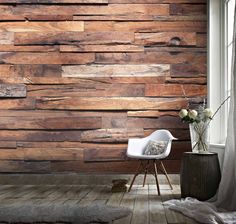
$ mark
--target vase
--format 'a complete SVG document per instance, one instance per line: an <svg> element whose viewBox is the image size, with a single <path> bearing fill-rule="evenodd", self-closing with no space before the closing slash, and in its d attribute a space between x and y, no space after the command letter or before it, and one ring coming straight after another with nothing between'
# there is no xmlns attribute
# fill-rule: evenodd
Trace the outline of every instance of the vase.
<svg viewBox="0 0 236 224"><path fill-rule="evenodd" d="M189 126L191 141L192 151L196 153L208 153L209 145L209 122L205 122L201 121L202 122L194 122L189 124Z"/></svg>

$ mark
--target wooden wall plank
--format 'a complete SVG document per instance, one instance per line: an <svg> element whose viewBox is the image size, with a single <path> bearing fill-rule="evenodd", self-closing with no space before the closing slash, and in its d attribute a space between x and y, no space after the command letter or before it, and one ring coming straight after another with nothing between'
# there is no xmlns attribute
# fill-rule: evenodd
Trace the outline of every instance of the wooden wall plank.
<svg viewBox="0 0 236 224"><path fill-rule="evenodd" d="M205 4L170 4L170 14L173 15L194 15L203 14L207 14L207 5Z"/></svg>
<svg viewBox="0 0 236 224"><path fill-rule="evenodd" d="M186 99L177 98L175 99L162 98L128 97L86 97L74 98L62 97L52 98L54 97L48 98L44 97L36 101L36 109L54 109L63 110L67 109L72 110L117 110L115 111L124 110L136 110L141 107L144 109L178 110L182 108L182 107L186 107L188 103Z"/></svg>
<svg viewBox="0 0 236 224"><path fill-rule="evenodd" d="M95 55L92 53L77 54L75 53L56 53L52 52L46 53L38 53L18 52L3 52L5 53L0 53L0 63L25 64L26 62L29 64L83 64L90 63L94 61Z"/></svg>
<svg viewBox="0 0 236 224"><path fill-rule="evenodd" d="M143 137L144 133L142 128L136 129L138 128L131 128L127 129L102 129L87 131L83 131L81 134L81 141L84 142L91 142L110 143L108 142L123 143L123 142L127 143L129 138L139 137Z"/></svg>
<svg viewBox="0 0 236 224"><path fill-rule="evenodd" d="M155 64L179 64L183 63L184 65L188 62L202 63L203 68L206 64L206 54L204 53L192 53L188 52L184 53L180 53L160 52L146 52L144 53L96 53L96 57L95 61L96 63L107 64L112 64L116 63L123 64L127 64L127 60L130 64L148 64L146 63Z"/></svg>
<svg viewBox="0 0 236 224"><path fill-rule="evenodd" d="M183 21L185 22L179 21L171 21L173 22L165 21L161 21L163 22L158 21L132 22L116 22L110 21L112 22L94 21L85 21L84 26L84 30L87 31L120 31L124 32L128 31L139 32L169 32L167 31L174 32L180 32L184 30L186 32L205 32L207 31L207 27L205 22L201 21Z"/></svg>
<svg viewBox="0 0 236 224"><path fill-rule="evenodd" d="M60 117L52 118L45 117L41 118L35 117L21 117L21 119L18 118L20 117L5 117L1 119L0 128L1 129L15 130L19 129L42 130L48 129L46 130L62 130L69 129L74 130L87 129L85 130L92 129L101 128L102 126L102 119L99 117L74 117L68 116L62 117L64 116Z"/></svg>
<svg viewBox="0 0 236 224"><path fill-rule="evenodd" d="M149 4L166 3L190 3L188 4L197 3L205 3L206 5L207 1L208 0L109 0L109 3L114 3L125 4L129 3L140 4L144 3L144 2Z"/></svg>
<svg viewBox="0 0 236 224"><path fill-rule="evenodd" d="M122 33L118 32L60 32L36 33L22 32L20 33L16 33L15 36L15 44L18 45L44 45L67 44L74 45L81 44L113 44L128 44L134 42L134 34L130 32L126 32Z"/></svg>
<svg viewBox="0 0 236 224"><path fill-rule="evenodd" d="M94 45L77 45L79 46L73 45L60 45L60 52L143 52L145 47L136 45L128 44L122 44L108 45L96 45L92 44Z"/></svg>
<svg viewBox="0 0 236 224"><path fill-rule="evenodd" d="M175 46L196 45L196 33L186 32L161 32L157 33L136 33L135 36L135 43L147 46L147 45L151 45L170 46Z"/></svg>
<svg viewBox="0 0 236 224"><path fill-rule="evenodd" d="M115 96L138 97L143 97L145 94L145 85L143 84L134 84L131 86L128 84L104 84L97 83L95 84L77 84L69 85L71 84L63 85L50 85L38 86L32 85L28 86L28 96L40 98L41 97L84 97L82 96L88 97L92 96L93 97L111 97Z"/></svg>
<svg viewBox="0 0 236 224"><path fill-rule="evenodd" d="M13 44L14 44L14 33L12 32L0 32L0 45Z"/></svg>
<svg viewBox="0 0 236 224"><path fill-rule="evenodd" d="M15 97L19 98L26 97L27 92L26 87L24 84L0 84L0 98L17 98Z"/></svg>
<svg viewBox="0 0 236 224"><path fill-rule="evenodd" d="M184 97L188 97L205 96L207 93L207 87L204 85L194 85L186 84L188 85L172 84L147 84L145 90L145 95L148 96L157 96L162 97L160 96L171 97L179 97L183 96Z"/></svg>
<svg viewBox="0 0 236 224"><path fill-rule="evenodd" d="M26 99L1 99L0 108L1 109L7 110L11 109L16 110L22 109L26 110L30 110L35 109L35 98L31 98L27 97Z"/></svg>
<svg viewBox="0 0 236 224"><path fill-rule="evenodd" d="M9 32L40 32L65 31L83 31L84 29L84 23L79 21L68 21L64 22L13 22L1 22L0 25L0 31Z"/></svg>
<svg viewBox="0 0 236 224"><path fill-rule="evenodd" d="M127 64L121 65L117 64L115 65L90 65L68 66L63 66L62 68L63 72L62 73L62 77L78 77L78 78L107 77L151 77L164 76L168 76L170 75L169 71L170 67L169 65L155 64L149 64L137 65Z"/></svg>

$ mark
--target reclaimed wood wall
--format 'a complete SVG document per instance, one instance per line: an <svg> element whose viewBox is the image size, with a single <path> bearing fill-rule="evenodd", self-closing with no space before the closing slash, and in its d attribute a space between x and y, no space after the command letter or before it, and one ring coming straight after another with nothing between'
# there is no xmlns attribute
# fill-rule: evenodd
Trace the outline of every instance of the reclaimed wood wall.
<svg viewBox="0 0 236 224"><path fill-rule="evenodd" d="M207 31L206 0L0 0L0 168L0 172L50 173L57 172L113 172L126 173L134 171L137 165L136 161L127 161L125 155L128 138L145 136L157 129L169 129L179 140L174 142L171 154L165 162L169 171L178 173L182 152L190 149L188 125L182 123L177 115L180 108L186 107L189 102L196 106L206 95L206 56Z"/></svg>

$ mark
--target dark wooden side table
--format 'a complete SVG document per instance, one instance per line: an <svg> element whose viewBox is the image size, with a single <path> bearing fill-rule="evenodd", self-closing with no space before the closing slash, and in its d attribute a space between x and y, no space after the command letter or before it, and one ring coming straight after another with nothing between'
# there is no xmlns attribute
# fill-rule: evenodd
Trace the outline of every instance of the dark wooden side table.
<svg viewBox="0 0 236 224"><path fill-rule="evenodd" d="M214 196L218 188L221 177L220 167L217 153L200 153L184 152L181 167L180 179L181 187L181 198L189 197L193 197L198 199L202 201L209 199Z"/></svg>

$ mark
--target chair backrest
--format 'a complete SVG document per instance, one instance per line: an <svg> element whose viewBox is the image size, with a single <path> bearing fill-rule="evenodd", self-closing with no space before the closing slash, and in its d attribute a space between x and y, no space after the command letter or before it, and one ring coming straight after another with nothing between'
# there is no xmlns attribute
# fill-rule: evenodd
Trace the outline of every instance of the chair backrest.
<svg viewBox="0 0 236 224"><path fill-rule="evenodd" d="M163 154L163 158L168 156L169 154L170 153L172 140L176 140L175 139L169 131L164 129L162 129L154 132L148 136L144 138L129 139L128 147L127 152L127 156L130 157L134 156L143 155L143 152L146 146L150 140L163 141L168 141L168 144L164 153Z"/></svg>

